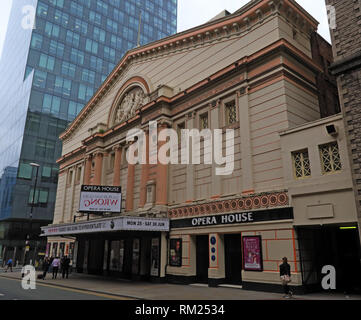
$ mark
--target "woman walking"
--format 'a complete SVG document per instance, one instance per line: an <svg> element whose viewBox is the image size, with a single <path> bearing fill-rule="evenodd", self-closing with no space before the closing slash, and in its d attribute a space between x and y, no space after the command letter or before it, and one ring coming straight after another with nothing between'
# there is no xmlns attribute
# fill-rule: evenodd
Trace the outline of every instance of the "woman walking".
<svg viewBox="0 0 361 320"><path fill-rule="evenodd" d="M282 258L283 262L280 266L280 274L281 280L285 295L284 294L284 298L289 298L292 296L292 292L290 290L288 285L291 281L291 269L289 263L288 265L288 261L287 257Z"/></svg>
<svg viewBox="0 0 361 320"><path fill-rule="evenodd" d="M58 270L59 272L60 261L59 257L58 257L54 258L54 259L52 263L53 271L53 275L52 279L56 279L57 278Z"/></svg>

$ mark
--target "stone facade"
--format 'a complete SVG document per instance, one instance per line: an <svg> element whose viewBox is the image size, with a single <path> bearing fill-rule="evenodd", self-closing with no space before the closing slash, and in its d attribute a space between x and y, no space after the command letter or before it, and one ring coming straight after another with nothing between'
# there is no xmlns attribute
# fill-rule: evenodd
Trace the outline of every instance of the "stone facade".
<svg viewBox="0 0 361 320"><path fill-rule="evenodd" d="M352 198L352 187L341 115L321 120L321 115L333 114L338 109L320 110L326 104L320 100L319 80L324 80L323 92L332 92L332 76L325 74L327 61L331 59L330 46L315 35L318 23L294 1L278 1L255 0L235 13L166 39L129 51L75 120L61 136L63 143L57 198L53 225L46 228L50 232L66 227L72 229L74 223L89 224L88 219L108 223L110 219L122 217L141 219L169 219L170 231L149 236L144 233L108 232L77 235L77 267L83 270L108 271L112 249L121 247L131 260L131 250L138 256L142 245L140 275L145 276L149 270L146 253L151 242L160 243L159 277L182 282L204 281L211 285L227 282L242 284L244 288L280 289L279 265L285 254L289 259L295 288L301 290L304 282L299 236L303 226L348 224L357 221L354 205L342 206L342 197ZM149 121L156 121L159 129L172 128L179 134L182 129L219 129L225 147L227 129L234 132L234 169L232 175L216 175L217 163L185 164L163 164L149 152L146 163L130 164L125 157L127 151L134 146L125 138L130 129L143 129L146 138L145 148L149 151L154 141L149 125ZM121 186L123 195L122 212L111 215L86 215L77 213L81 184L92 185ZM324 175L320 163L320 144L332 144L343 166ZM259 242L258 258L262 260L255 271L242 266L242 246L250 239ZM309 150L312 177L295 178L292 154L305 149ZM333 136L326 132L326 124L339 127L339 135ZM207 154L204 142L191 140L193 145L199 144L201 159ZM53 246L62 238L48 237ZM306 245L302 245L303 254L313 251ZM166 141L159 141L158 151ZM316 278L319 272L311 266ZM321 208L320 214L313 207Z"/></svg>
<svg viewBox="0 0 361 320"><path fill-rule="evenodd" d="M326 0L326 4L333 7L335 11L336 24L334 29L331 30L334 57L335 61L331 68L332 73L337 76L340 99L346 128L353 179L355 190L355 195L358 211L359 222L361 219L361 1L357 0Z"/></svg>

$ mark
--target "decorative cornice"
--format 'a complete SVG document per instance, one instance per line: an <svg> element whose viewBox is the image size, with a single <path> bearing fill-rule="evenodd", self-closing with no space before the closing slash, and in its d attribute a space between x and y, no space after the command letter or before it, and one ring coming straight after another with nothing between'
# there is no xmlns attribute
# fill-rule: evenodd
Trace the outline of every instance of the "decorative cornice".
<svg viewBox="0 0 361 320"><path fill-rule="evenodd" d="M219 213L220 214L231 212L238 212L255 210L269 208L289 206L289 198L286 191L282 192L266 193L245 197L202 203L170 208L168 211L168 217L172 219L187 217L193 217L205 215L215 214Z"/></svg>

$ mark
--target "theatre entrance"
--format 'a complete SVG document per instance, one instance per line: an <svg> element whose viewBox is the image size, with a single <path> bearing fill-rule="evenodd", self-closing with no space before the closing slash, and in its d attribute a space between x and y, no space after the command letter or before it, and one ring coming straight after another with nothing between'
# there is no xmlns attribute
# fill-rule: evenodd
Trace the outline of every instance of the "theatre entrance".
<svg viewBox="0 0 361 320"><path fill-rule="evenodd" d="M209 258L209 244L208 246L209 239L208 235L202 235L196 237L196 281L199 283L208 283L208 278Z"/></svg>
<svg viewBox="0 0 361 320"><path fill-rule="evenodd" d="M224 234L225 260L225 282L228 284L240 285L242 282L241 274L242 268L242 254L241 247L242 239L240 234Z"/></svg>

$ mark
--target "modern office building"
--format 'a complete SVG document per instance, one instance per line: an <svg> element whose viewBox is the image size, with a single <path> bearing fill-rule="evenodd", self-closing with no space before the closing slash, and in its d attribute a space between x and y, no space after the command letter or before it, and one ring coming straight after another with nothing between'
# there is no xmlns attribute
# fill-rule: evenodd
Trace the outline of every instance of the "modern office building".
<svg viewBox="0 0 361 320"><path fill-rule="evenodd" d="M58 255L75 243L67 238L76 237L74 263L78 271L82 272L185 283L204 282L213 287L221 284L242 285L243 289L281 290L279 267L284 256L288 257L291 268L294 289L301 292L321 288L321 270L324 265L331 264L337 268L337 288L342 289L350 285L359 286L359 241L357 237L358 223L344 128L338 102L335 80L327 70L332 61L331 45L316 34L318 22L294 0L280 1L256 0L249 3L234 13L220 15L206 24L129 51L83 110L62 135L63 145L54 218L53 224L42 228L43 235L48 237L50 255ZM234 148L225 158L234 164L233 169L223 175L218 173L217 155L226 153L226 144L232 140ZM146 149L146 162L132 164L126 156L137 145ZM122 206L110 212L104 212L105 205L120 186L122 195ZM192 149L177 145L187 133L186 129L193 130ZM189 164L179 163L186 151L202 158ZM153 156L163 154L169 149L172 163L163 162ZM205 148L209 141L216 141L216 128L223 146ZM126 136L133 128L138 130L138 140L130 141ZM90 205L99 206L97 214L87 209ZM157 123L157 130L149 126L152 121ZM173 129L164 136L163 129ZM228 137L228 131L234 134L234 139Z"/></svg>
<svg viewBox="0 0 361 320"><path fill-rule="evenodd" d="M40 225L48 224L53 218L58 172L56 161L61 156L61 142L57 137L77 115L107 77L125 52L135 47L175 33L177 26L177 0L81 0L77 1L63 0L14 0L0 66L0 178L0 257L6 259L11 257L20 262L24 254L24 243L27 236L40 233ZM38 178L35 177L35 170L31 163L40 164ZM31 205L34 205L32 225L29 221ZM38 184L34 193L35 179ZM32 243L29 249L35 248Z"/></svg>

